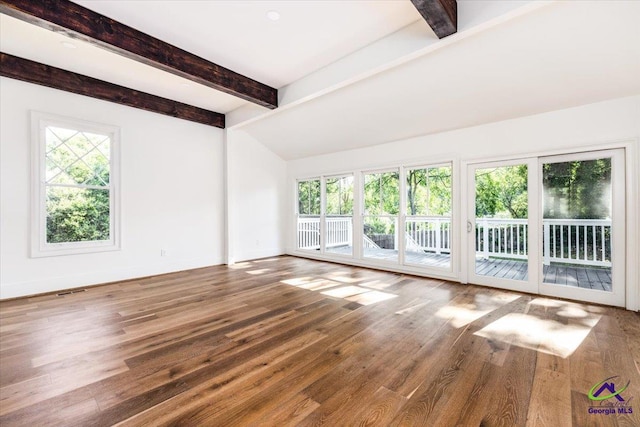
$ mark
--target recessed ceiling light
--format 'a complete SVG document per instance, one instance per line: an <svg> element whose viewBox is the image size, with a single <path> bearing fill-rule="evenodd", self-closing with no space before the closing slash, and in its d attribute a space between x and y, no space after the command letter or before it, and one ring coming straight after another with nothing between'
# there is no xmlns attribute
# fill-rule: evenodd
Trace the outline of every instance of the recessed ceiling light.
<svg viewBox="0 0 640 427"><path fill-rule="evenodd" d="M76 49L76 45L70 42L66 41L61 41L63 42L60 42L63 47L70 49Z"/></svg>
<svg viewBox="0 0 640 427"><path fill-rule="evenodd" d="M271 10L266 13L267 18L272 21L276 21L280 19L280 13L274 10Z"/></svg>

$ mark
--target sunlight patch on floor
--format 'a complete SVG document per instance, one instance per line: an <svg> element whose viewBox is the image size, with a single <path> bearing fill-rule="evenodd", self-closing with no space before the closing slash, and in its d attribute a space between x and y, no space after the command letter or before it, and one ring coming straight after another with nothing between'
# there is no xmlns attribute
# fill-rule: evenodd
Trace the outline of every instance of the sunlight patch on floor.
<svg viewBox="0 0 640 427"><path fill-rule="evenodd" d="M456 328L461 328L477 320L508 303L509 303L521 297L515 294L499 294L490 296L483 295L479 295L471 302L457 303L453 301L449 304L439 309L435 314L438 317L450 320L451 325Z"/></svg>
<svg viewBox="0 0 640 427"><path fill-rule="evenodd" d="M378 280L372 280L374 281L363 282L358 285L363 286L365 287L379 290L383 290L393 285L391 284L386 282L382 282Z"/></svg>
<svg viewBox="0 0 640 427"><path fill-rule="evenodd" d="M262 268L264 269L259 269L255 270L247 271L248 274L257 275L263 274L272 270L269 268Z"/></svg>
<svg viewBox="0 0 640 427"><path fill-rule="evenodd" d="M332 274L332 279L313 277L308 276L289 279L281 281L281 283L312 291L317 291L324 295L329 297L338 298L364 305L368 305L391 299L397 297L396 294L385 292L382 289L390 285L376 280L360 284L361 286L351 285L346 281L344 277L337 277Z"/></svg>
<svg viewBox="0 0 640 427"><path fill-rule="evenodd" d="M510 313L493 322L475 333L475 335L517 346L565 358L570 356L580 345L594 326L598 323L600 316L591 314L579 319L569 319L567 323L557 321L549 319L542 319L533 314L515 313Z"/></svg>
<svg viewBox="0 0 640 427"><path fill-rule="evenodd" d="M402 315L409 315L415 312L425 306L431 302L431 300L427 300L422 302L421 302L410 306L395 312L395 314Z"/></svg>
<svg viewBox="0 0 640 427"><path fill-rule="evenodd" d="M484 316L492 311L492 309L482 310L477 310L472 306L468 307L458 306L444 306L435 313L436 316L443 319L449 319L453 327L458 328L463 327Z"/></svg>
<svg viewBox="0 0 640 427"><path fill-rule="evenodd" d="M309 290L317 291L334 287L338 286L342 286L342 284L337 282L325 279L321 279L313 281L303 284L297 285L297 287Z"/></svg>
<svg viewBox="0 0 640 427"><path fill-rule="evenodd" d="M346 300L358 303L362 305L368 305L391 299L397 297L397 295L379 291L370 291L349 297L345 298Z"/></svg>
<svg viewBox="0 0 640 427"><path fill-rule="evenodd" d="M332 273L326 276L328 279L343 283L353 283L362 281L364 279L360 278L346 277L343 275L347 273L342 273L338 272L336 273Z"/></svg>
<svg viewBox="0 0 640 427"><path fill-rule="evenodd" d="M604 307L589 305L585 305L580 303L540 297L529 302L529 305L558 309L557 314L562 315L565 317L584 317L589 314L602 313L606 310Z"/></svg>
<svg viewBox="0 0 640 427"><path fill-rule="evenodd" d="M357 286L343 286L338 288L328 290L321 292L321 294L338 298L346 298L355 295L370 291L368 289Z"/></svg>
<svg viewBox="0 0 640 427"><path fill-rule="evenodd" d="M286 285L299 286L304 285L309 283L315 278L309 277L299 277L297 278L289 279L281 281L281 283L288 284Z"/></svg>

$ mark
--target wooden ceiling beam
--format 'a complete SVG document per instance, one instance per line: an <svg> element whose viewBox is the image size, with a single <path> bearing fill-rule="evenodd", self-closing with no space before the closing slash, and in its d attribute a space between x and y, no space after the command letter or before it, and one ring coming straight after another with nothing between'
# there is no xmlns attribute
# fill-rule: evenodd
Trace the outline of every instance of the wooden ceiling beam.
<svg viewBox="0 0 640 427"><path fill-rule="evenodd" d="M53 88L148 111L208 125L220 128L225 128L225 116L222 114L121 86L83 75L50 66L4 53L0 53L0 75L6 77Z"/></svg>
<svg viewBox="0 0 640 427"><path fill-rule="evenodd" d="M411 0L413 4L435 33L440 39L457 32L457 0Z"/></svg>
<svg viewBox="0 0 640 427"><path fill-rule="evenodd" d="M87 42L123 56L254 103L272 109L277 108L278 98L277 90L264 84L225 68L98 13L67 0L0 0L0 12L47 29Z"/></svg>

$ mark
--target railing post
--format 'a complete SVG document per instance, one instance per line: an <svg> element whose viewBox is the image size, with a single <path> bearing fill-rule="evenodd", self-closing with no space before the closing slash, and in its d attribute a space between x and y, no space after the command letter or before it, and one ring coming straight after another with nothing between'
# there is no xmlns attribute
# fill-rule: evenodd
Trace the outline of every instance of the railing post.
<svg viewBox="0 0 640 427"><path fill-rule="evenodd" d="M482 222L483 230L483 259L489 259L489 234L488 221L484 218Z"/></svg>
<svg viewBox="0 0 640 427"><path fill-rule="evenodd" d="M440 218L436 218L435 221L436 238L435 241L436 250L436 254L441 254L442 250L441 243L442 239L441 238L441 231L442 233L441 227Z"/></svg>
<svg viewBox="0 0 640 427"><path fill-rule="evenodd" d="M551 240L550 225L549 221L543 221L544 239L543 260L543 264L547 266L551 265L550 264L551 251Z"/></svg>

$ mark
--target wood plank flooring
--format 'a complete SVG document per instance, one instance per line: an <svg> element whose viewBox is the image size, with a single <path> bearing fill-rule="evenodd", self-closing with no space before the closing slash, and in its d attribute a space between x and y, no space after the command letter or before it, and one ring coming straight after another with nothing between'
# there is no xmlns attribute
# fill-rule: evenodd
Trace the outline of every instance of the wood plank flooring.
<svg viewBox="0 0 640 427"><path fill-rule="evenodd" d="M0 426L140 426L155 425L218 426L609 426L640 426L640 314L623 310L290 257L278 257L235 265L212 267L101 286L61 296L51 295L0 302ZM588 391L604 380L617 391L630 382L619 399L589 400ZM625 410L608 415L588 411L609 409L615 403Z"/></svg>

